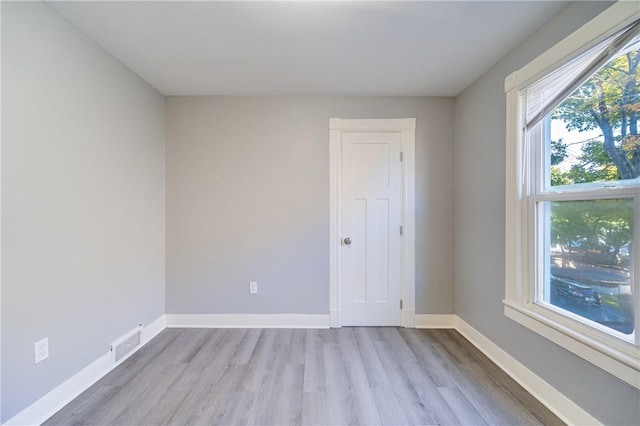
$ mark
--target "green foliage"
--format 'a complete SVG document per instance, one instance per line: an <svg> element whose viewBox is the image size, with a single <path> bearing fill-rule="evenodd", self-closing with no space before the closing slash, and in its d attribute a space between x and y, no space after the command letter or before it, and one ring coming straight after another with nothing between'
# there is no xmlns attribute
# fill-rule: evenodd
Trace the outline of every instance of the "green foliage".
<svg viewBox="0 0 640 426"><path fill-rule="evenodd" d="M579 248L586 253L600 253L599 263L605 262L615 266L618 262L617 255L621 248L631 243L632 237L633 209L633 199L606 199L604 200L574 201L551 202L551 239L554 244L559 244L570 249Z"/></svg>
<svg viewBox="0 0 640 426"><path fill-rule="evenodd" d="M567 147L564 143L563 139L559 139L558 141L550 141L551 147L551 165L554 166L559 164L566 159L567 155Z"/></svg>
<svg viewBox="0 0 640 426"><path fill-rule="evenodd" d="M599 125L598 118L606 118L613 127L621 127L623 119L627 119L625 124L628 131L630 114L638 105L638 85L640 74L638 65L640 61L639 50L636 49L609 62L597 72L554 110L553 117L566 121L568 130L576 130L583 131L597 129ZM603 110L599 109L604 102ZM636 123L638 118L636 114Z"/></svg>
<svg viewBox="0 0 640 426"><path fill-rule="evenodd" d="M583 154L578 158L579 163L573 165L570 170L566 173L566 179L571 183L583 183L590 182L619 180L619 176L618 169L604 149L602 141L589 141L583 147Z"/></svg>
<svg viewBox="0 0 640 426"><path fill-rule="evenodd" d="M636 49L615 58L600 69L552 112L552 118L563 121L568 129L582 132L597 129L602 130L602 140L589 142L585 145L583 154L561 180L556 176L557 182L567 180L574 183L590 182L604 180L630 179L640 176L640 138L638 130L640 119L640 49ZM566 158L566 147L561 139L551 143L551 165L557 165Z"/></svg>
<svg viewBox="0 0 640 426"><path fill-rule="evenodd" d="M569 185L575 183L575 182L568 177L566 172L564 174L558 166L552 165L550 170L551 186L565 185Z"/></svg>

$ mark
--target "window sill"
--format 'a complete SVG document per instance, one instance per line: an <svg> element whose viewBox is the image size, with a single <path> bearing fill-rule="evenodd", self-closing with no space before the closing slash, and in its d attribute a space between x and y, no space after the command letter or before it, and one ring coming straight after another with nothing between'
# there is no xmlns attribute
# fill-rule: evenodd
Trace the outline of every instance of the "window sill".
<svg viewBox="0 0 640 426"><path fill-rule="evenodd" d="M578 330L566 321L557 321L553 318L554 314L542 307L530 304L520 304L504 299L504 315L602 369L635 388L640 390L640 349L632 344L620 341L612 343L606 341L612 339L619 340L609 336L600 336L601 332L594 331L587 333Z"/></svg>

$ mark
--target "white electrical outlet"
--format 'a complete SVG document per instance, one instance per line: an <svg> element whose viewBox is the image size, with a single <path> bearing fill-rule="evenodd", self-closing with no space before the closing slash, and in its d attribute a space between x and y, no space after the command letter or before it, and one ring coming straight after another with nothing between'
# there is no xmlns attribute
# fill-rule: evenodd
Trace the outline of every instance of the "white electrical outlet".
<svg viewBox="0 0 640 426"><path fill-rule="evenodd" d="M258 291L258 283L256 282L250 282L249 285L249 289L251 294L256 294Z"/></svg>
<svg viewBox="0 0 640 426"><path fill-rule="evenodd" d="M48 338L45 338L35 343L34 344L34 350L35 364L36 364L46 359L49 355L48 342Z"/></svg>

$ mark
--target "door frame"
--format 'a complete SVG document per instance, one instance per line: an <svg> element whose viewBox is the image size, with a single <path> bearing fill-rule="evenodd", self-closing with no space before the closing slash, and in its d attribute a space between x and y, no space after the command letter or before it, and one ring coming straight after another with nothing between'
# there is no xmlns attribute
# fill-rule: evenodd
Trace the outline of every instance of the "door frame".
<svg viewBox="0 0 640 426"><path fill-rule="evenodd" d="M342 179L341 170L342 132L365 131L392 132L402 133L402 215L403 229L400 280L400 293L402 302L401 317L401 327L414 328L415 304L415 132L416 118L394 119L351 119L329 118L330 140L330 281L329 290L330 312L330 327L335 328L342 327L342 305L341 294L342 290L341 263L342 230L341 217L341 187Z"/></svg>

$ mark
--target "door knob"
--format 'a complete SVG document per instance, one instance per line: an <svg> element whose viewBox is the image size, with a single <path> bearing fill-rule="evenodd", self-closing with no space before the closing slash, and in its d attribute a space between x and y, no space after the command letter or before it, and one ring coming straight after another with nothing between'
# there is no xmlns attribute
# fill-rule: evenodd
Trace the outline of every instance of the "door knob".
<svg viewBox="0 0 640 426"><path fill-rule="evenodd" d="M352 241L350 241L352 240L348 237L344 239L344 244L346 245L350 245Z"/></svg>

